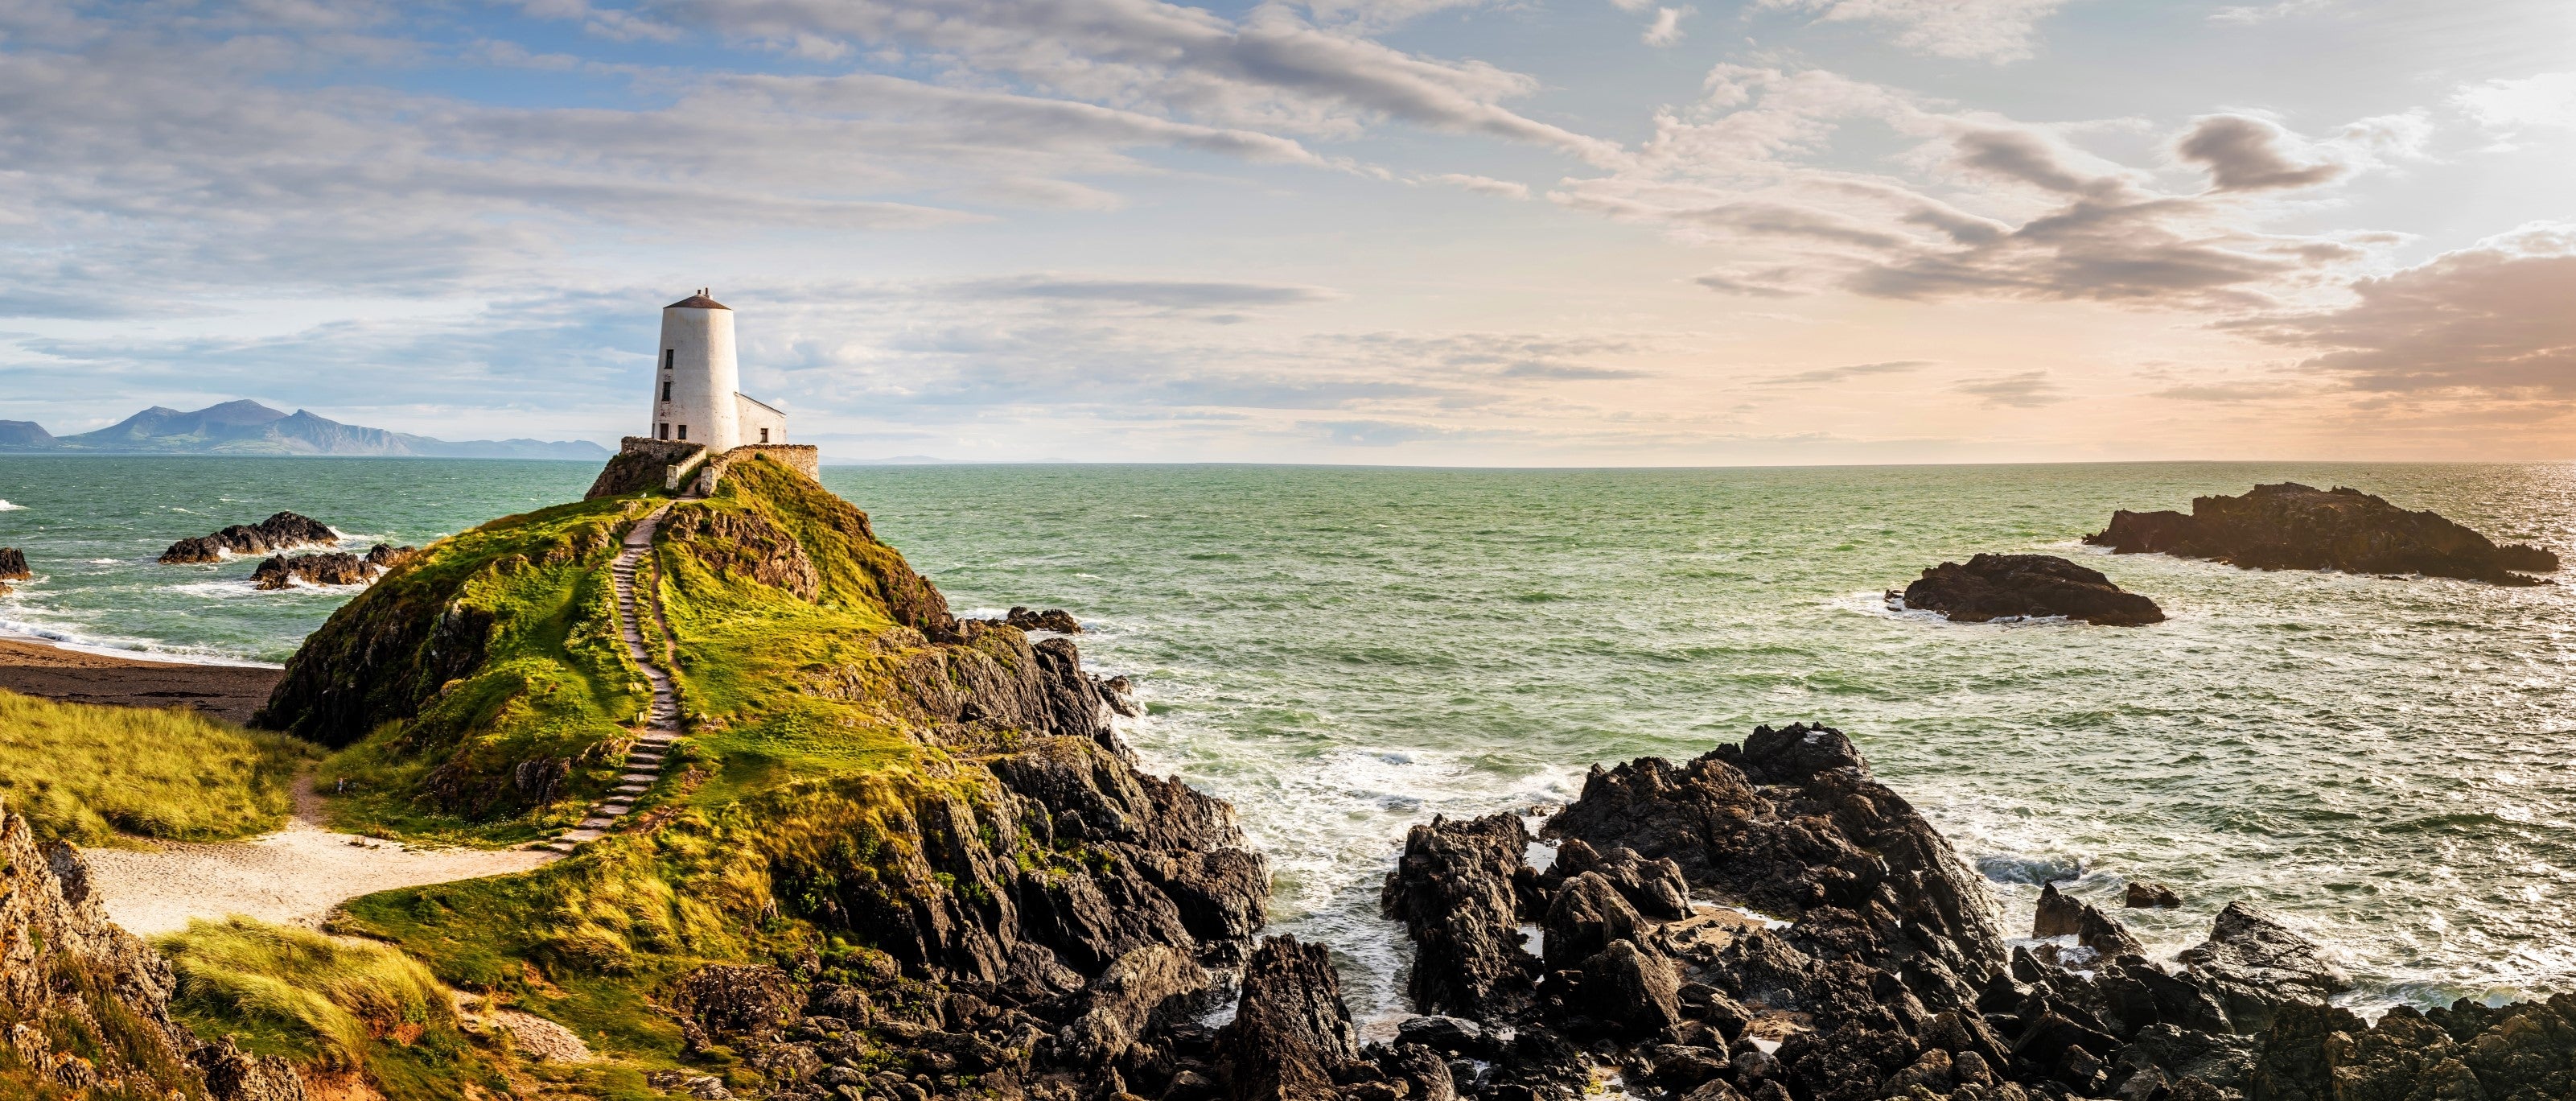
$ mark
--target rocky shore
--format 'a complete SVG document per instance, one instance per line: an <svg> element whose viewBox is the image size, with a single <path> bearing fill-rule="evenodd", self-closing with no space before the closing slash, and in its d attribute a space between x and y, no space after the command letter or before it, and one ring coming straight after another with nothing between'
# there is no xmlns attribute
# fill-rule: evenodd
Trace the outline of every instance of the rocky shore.
<svg viewBox="0 0 2576 1101"><path fill-rule="evenodd" d="M1204 798L1116 765L1112 748L1079 767L1009 770L1015 791L1056 822L1120 822L1101 842L1139 863L1139 883L1094 883L1099 904L1081 924L1033 882L994 881L981 937L933 934L943 898L873 915L919 949L870 983L803 986L787 972L711 968L688 981L694 1042L738 1051L784 1078L767 1096L802 1099L1003 1096L1191 1101L1573 1099L1611 1091L1673 1101L1844 1101L2114 1097L2127 1101L2560 1097L2576 1077L2576 997L2512 1006L2390 1011L2375 1027L2325 1002L2347 985L2314 945L2256 907L2229 904L2201 943L2169 961L2149 960L2115 916L2050 889L2028 945L2016 944L1984 884L1904 798L1874 780L1849 739L1832 729L1790 725L1677 765L1654 757L1591 772L1581 797L1544 823L1556 857L1543 871L1527 862L1534 838L1517 815L1417 825L1383 887L1383 907L1417 952L1405 992L1418 1011L1385 1043L1359 1041L1324 946L1276 936L1251 945L1262 902L1258 866ZM1217 857L1234 863L1217 888L1173 893L1162 869ZM969 850L937 864L958 875L990 873ZM1213 1029L1200 1016L1231 1001L1232 1021ZM1054 951L1023 960L1012 945L1050 944Z"/></svg>
<svg viewBox="0 0 2576 1101"><path fill-rule="evenodd" d="M221 561L226 555L253 555L311 545L336 546L339 536L328 525L292 512L280 512L254 525L232 525L205 536L183 539L171 545L157 560L165 564L195 564Z"/></svg>
<svg viewBox="0 0 2576 1101"><path fill-rule="evenodd" d="M2498 545L2483 535L2429 511L2410 511L2355 489L2338 487L2327 492L2293 482L2258 486L2240 497L2208 496L2194 498L2192 513L2117 511L2107 529L2084 537L2088 544L2110 547L2115 553L2159 553L2216 560L2255 569L2326 569L2386 575L2418 574L2510 585L2538 584L2529 574L2556 572L2560 560L2550 551L2526 545Z"/></svg>

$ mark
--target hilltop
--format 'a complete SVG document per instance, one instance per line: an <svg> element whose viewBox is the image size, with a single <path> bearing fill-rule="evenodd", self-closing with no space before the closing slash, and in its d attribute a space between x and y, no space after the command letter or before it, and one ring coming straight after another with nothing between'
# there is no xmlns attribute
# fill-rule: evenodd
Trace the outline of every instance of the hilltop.
<svg viewBox="0 0 2576 1101"><path fill-rule="evenodd" d="M32 421L0 421L0 454L23 454L304 456L308 455L547 459L596 461L606 458L607 450L589 441L487 440L457 442L341 423L301 410L289 414L250 400L237 400L188 412L155 406L102 429L58 438Z"/></svg>

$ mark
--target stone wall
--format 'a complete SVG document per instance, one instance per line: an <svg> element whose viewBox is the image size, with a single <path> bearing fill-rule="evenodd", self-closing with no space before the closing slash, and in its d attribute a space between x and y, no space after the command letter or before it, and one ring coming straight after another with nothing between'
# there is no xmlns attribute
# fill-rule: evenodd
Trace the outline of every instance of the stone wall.
<svg viewBox="0 0 2576 1101"><path fill-rule="evenodd" d="M734 448L709 462L696 480L697 492L703 495L714 491L731 465L755 456L765 456L819 483L819 450L813 445L774 445L747 445Z"/></svg>
<svg viewBox="0 0 2576 1101"><path fill-rule="evenodd" d="M585 500L642 491L668 489L667 478L672 467L682 465L706 450L705 444L692 441L660 440L648 437L630 436L622 439L620 453L611 458L586 494Z"/></svg>

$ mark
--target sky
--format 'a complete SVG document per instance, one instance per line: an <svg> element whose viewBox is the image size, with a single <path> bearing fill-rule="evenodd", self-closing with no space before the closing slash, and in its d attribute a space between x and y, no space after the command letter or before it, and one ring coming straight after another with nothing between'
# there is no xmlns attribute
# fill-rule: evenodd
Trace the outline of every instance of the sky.
<svg viewBox="0 0 2576 1101"><path fill-rule="evenodd" d="M237 398L441 438L615 438L645 431L659 308L704 286L736 311L745 391L780 408L827 459L1214 461L1543 466L2279 459L2576 459L2576 5L2559 0L1274 0L1194 6L1155 0L274 0L0 4L0 417L82 432L155 404L186 408Z"/></svg>

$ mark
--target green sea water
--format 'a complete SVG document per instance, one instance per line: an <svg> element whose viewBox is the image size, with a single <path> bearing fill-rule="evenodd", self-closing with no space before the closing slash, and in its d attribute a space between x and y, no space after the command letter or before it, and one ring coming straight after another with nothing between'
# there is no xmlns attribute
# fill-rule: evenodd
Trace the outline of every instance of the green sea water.
<svg viewBox="0 0 2576 1101"><path fill-rule="evenodd" d="M2361 1005L2576 990L2576 591L2311 573L2264 573L2156 556L2110 556L2073 543L2118 509L2187 508L2190 497L2286 479L2358 486L2512 540L2576 550L2576 468L2551 465L2134 464L2130 465L1582 471L1096 466L838 468L824 475L966 611L1063 606L1086 622L1086 659L1137 679L1151 712L1128 732L1149 763L1232 800L1275 868L1279 926L1335 945L1362 1014L1391 1012L1402 953L1374 898L1406 825L1431 817L1540 807L1572 797L1587 766L1643 754L1692 756L1765 722L1821 721L1854 735L1882 778L1931 816L2025 924L2040 880L2075 878L2077 893L2111 898L2131 876L2172 884L2186 909L2126 914L2150 945L2169 952L2195 940L2227 901L2253 900L2323 941L2358 981ZM587 465L504 462L89 459L0 464L0 544L25 547L41 578L0 603L6 626L205 655L279 660L347 593L249 590L249 562L166 568L149 561L168 541L291 507L354 533L412 543L580 492ZM1959 625L1889 609L1880 594L1934 563L1983 551L2041 551L2073 557L2160 601L2172 619L2143 629L2052 623Z"/></svg>

